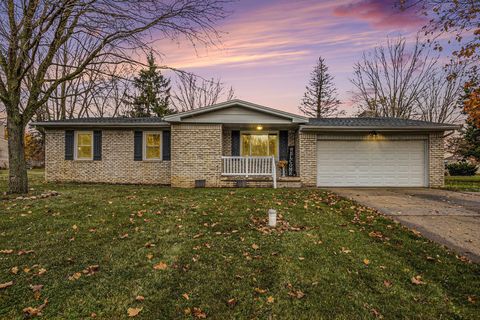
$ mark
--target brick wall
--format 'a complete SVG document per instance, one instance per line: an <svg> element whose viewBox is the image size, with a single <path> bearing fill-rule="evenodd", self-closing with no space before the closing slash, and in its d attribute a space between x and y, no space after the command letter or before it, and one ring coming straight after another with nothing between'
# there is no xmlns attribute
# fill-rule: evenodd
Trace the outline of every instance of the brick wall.
<svg viewBox="0 0 480 320"><path fill-rule="evenodd" d="M230 156L232 155L231 146L232 141L231 136L231 129L224 129L222 132L222 155L225 156Z"/></svg>
<svg viewBox="0 0 480 320"><path fill-rule="evenodd" d="M132 130L102 130L102 161L88 161L64 160L65 144L65 134L63 130L46 130L45 148L46 152L45 159L45 176L47 181L66 181L89 182L122 183L163 184L170 184L170 161L134 161L134 135Z"/></svg>
<svg viewBox="0 0 480 320"><path fill-rule="evenodd" d="M196 180L206 180L206 187L216 187L220 186L222 147L222 124L207 125L201 124L172 124L171 129L172 146L171 159L171 185L174 187L194 187Z"/></svg>
<svg viewBox="0 0 480 320"><path fill-rule="evenodd" d="M307 187L316 186L317 182L317 154L316 150L317 144L317 134L308 132L299 132L297 140L298 142L298 157L297 155L298 162L297 173L301 177L302 186Z"/></svg>
<svg viewBox="0 0 480 320"><path fill-rule="evenodd" d="M445 172L444 165L444 148L443 132L433 133L429 135L429 187L440 187L444 186L444 176Z"/></svg>

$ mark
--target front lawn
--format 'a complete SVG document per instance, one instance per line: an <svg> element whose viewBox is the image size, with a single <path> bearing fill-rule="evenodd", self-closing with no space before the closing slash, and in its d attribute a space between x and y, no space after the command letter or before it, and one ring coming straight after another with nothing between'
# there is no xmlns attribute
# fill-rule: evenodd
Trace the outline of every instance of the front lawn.
<svg viewBox="0 0 480 320"><path fill-rule="evenodd" d="M45 190L57 190L61 195L44 199L28 200L14 200L7 195L0 205L0 284L14 283L0 290L0 319L23 319L24 312L35 313L41 305L43 318L82 319L93 317L97 319L121 319L137 313L136 319L202 318L223 319L276 319L367 319L372 318L471 319L478 317L480 298L480 266L460 260L454 255L383 217L318 189L174 189L151 186L44 184L38 171L32 180L33 194L40 194ZM267 208L276 208L283 217L281 227L274 231L264 228ZM6 172L0 173L0 191L6 190Z"/></svg>
<svg viewBox="0 0 480 320"><path fill-rule="evenodd" d="M459 191L463 191L480 192L480 175L473 176L445 176L445 188L449 190Z"/></svg>

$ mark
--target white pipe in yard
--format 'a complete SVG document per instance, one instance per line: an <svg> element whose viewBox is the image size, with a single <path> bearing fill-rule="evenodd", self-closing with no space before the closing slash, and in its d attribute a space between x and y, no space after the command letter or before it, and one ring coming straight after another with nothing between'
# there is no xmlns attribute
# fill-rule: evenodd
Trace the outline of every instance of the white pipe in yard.
<svg viewBox="0 0 480 320"><path fill-rule="evenodd" d="M277 211L273 209L269 209L268 212L268 223L270 227L276 227L277 219Z"/></svg>

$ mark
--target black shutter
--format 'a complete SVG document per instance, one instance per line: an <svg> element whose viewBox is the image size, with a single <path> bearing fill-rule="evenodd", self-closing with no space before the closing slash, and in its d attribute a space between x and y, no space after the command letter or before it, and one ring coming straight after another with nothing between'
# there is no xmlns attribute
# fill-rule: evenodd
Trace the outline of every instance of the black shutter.
<svg viewBox="0 0 480 320"><path fill-rule="evenodd" d="M171 159L171 132L169 131L163 131L162 134L162 160L166 161L170 161Z"/></svg>
<svg viewBox="0 0 480 320"><path fill-rule="evenodd" d="M102 160L102 131L100 130L95 130L93 133L93 159L94 161L98 161Z"/></svg>
<svg viewBox="0 0 480 320"><path fill-rule="evenodd" d="M240 131L238 131L234 130L236 131L231 131L231 155L234 156L240 156Z"/></svg>
<svg viewBox="0 0 480 320"><path fill-rule="evenodd" d="M142 161L143 157L142 155L143 153L143 132L141 131L134 131L134 161Z"/></svg>
<svg viewBox="0 0 480 320"><path fill-rule="evenodd" d="M279 131L279 160L287 160L288 158L288 131L286 130L281 130L283 131Z"/></svg>
<svg viewBox="0 0 480 320"><path fill-rule="evenodd" d="M65 133L65 160L73 160L74 156L74 131L72 130L66 130Z"/></svg>

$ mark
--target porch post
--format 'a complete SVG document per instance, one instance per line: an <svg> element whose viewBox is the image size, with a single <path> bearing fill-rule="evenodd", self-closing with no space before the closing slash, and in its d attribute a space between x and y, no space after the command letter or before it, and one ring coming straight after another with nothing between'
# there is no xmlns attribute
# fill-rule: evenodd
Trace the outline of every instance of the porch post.
<svg viewBox="0 0 480 320"><path fill-rule="evenodd" d="M277 188L276 173L275 157L272 157L272 172L273 184L273 188L275 189Z"/></svg>

